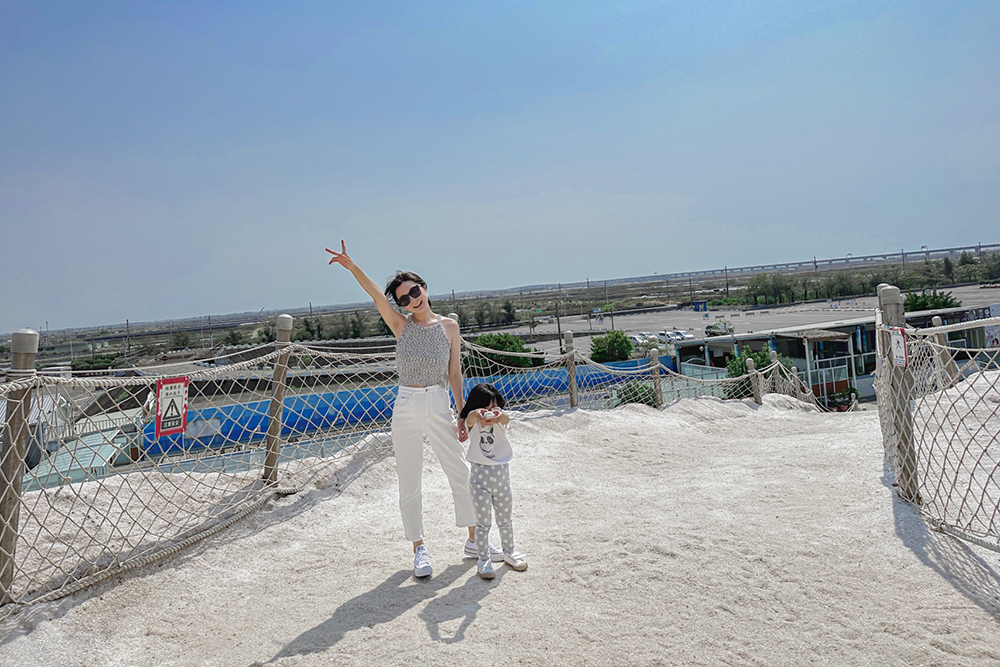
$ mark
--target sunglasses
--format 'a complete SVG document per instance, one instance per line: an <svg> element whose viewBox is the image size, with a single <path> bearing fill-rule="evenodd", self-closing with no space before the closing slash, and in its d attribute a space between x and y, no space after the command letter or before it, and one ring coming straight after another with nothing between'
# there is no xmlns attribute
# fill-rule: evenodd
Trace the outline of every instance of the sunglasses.
<svg viewBox="0 0 1000 667"><path fill-rule="evenodd" d="M410 303L412 299L418 299L421 295L421 285L414 285L409 291L409 292L401 296L396 297L397 304L402 307L406 307Z"/></svg>

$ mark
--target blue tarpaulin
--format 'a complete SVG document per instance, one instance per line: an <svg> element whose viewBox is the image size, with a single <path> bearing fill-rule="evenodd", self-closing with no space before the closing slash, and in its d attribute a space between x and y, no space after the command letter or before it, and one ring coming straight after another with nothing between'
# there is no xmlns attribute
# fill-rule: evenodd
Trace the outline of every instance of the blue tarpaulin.
<svg viewBox="0 0 1000 667"><path fill-rule="evenodd" d="M269 399L246 403L189 410L187 433L155 438L155 424L147 424L142 431L146 456L153 457L221 448L234 445L261 442L266 438L269 422ZM398 388L394 385L291 396L284 399L281 436L304 435L332 429L389 420ZM495 376L466 378L463 387L465 395L476 383L491 382L509 401L568 391L568 374L566 368L551 368ZM582 365L577 367L577 384L582 389L624 382L634 377L630 375L619 375L599 367ZM611 368L638 369L648 364L647 360L632 360L607 364ZM673 358L667 356L659 358L661 363L672 369Z"/></svg>

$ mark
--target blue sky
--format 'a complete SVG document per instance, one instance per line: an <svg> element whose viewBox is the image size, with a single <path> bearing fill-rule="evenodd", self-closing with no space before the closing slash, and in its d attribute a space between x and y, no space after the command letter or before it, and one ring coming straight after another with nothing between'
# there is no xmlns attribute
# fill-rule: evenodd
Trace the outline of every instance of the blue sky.
<svg viewBox="0 0 1000 667"><path fill-rule="evenodd" d="M869 2L770 2L324 3L5 3L0 6L0 329L79 326L360 301L365 296L345 271L327 266L325 248L346 239L350 253L380 283L397 267L417 270L437 293L624 276L1000 240L1000 2Z"/></svg>

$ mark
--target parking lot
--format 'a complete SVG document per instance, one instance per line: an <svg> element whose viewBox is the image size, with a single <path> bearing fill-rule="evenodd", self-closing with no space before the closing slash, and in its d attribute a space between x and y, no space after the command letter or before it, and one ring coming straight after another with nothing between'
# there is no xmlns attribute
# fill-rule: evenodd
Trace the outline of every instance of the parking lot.
<svg viewBox="0 0 1000 667"><path fill-rule="evenodd" d="M705 327L723 320L731 324L735 333L761 332L784 328L842 321L865 317L874 317L877 299L874 295L823 302L815 302L760 308L753 310L711 310L707 312L696 312L689 309L631 313L614 316L614 329L633 335L646 332L656 335L660 332L677 330L688 331L699 339L704 337ZM590 339L612 330L612 318L606 314L601 323L595 318L578 313L561 317L561 331L573 331L575 348L585 353L590 352ZM1000 288L981 288L977 286L964 286L940 291L949 292L966 307L979 307L1000 303ZM532 344L533 348L546 352L557 352L560 342L553 340ZM535 333L555 333L558 325L554 319L550 322L540 323L535 328ZM511 333L530 333L527 325L513 329Z"/></svg>

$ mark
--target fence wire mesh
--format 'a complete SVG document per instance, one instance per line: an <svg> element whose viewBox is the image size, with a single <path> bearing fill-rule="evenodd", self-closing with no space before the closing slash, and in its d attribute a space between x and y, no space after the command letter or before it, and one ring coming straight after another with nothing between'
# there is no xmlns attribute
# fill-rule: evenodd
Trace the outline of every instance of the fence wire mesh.
<svg viewBox="0 0 1000 667"><path fill-rule="evenodd" d="M52 377L33 375L0 385L0 422L6 424L2 444L0 505L8 505L0 520L0 618L27 604L61 597L122 571L147 564L174 553L246 516L277 494L293 493L329 475L334 461L352 454L391 447L390 424L397 383L394 350L279 343L193 364L134 369L121 376ZM702 380L677 374L655 360L630 368L598 363L578 353L551 355L499 352L464 342L462 359L466 393L475 383L491 382L503 393L511 410L609 409L625 403L645 403L657 407L684 398L711 396L726 399L749 399L760 393L783 393L814 404L817 399L780 363L743 378ZM180 377L187 378L187 422L181 433L160 436L156 431L157 381Z"/></svg>
<svg viewBox="0 0 1000 667"><path fill-rule="evenodd" d="M922 514L934 526L992 550L1000 551L1000 394L1000 348L969 348L949 342L947 333L1000 325L1000 318L921 330L891 328L879 324L877 343L879 363L876 380L880 421L886 458L895 473L900 496L918 506Z"/></svg>

